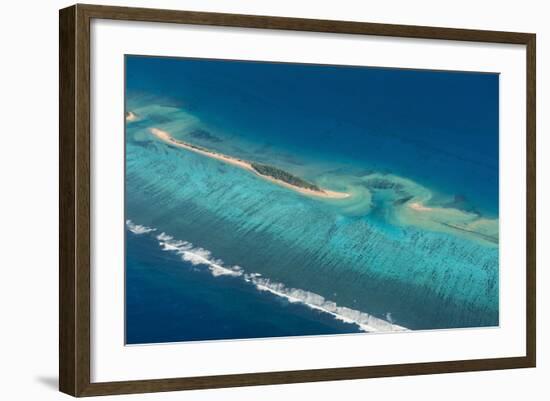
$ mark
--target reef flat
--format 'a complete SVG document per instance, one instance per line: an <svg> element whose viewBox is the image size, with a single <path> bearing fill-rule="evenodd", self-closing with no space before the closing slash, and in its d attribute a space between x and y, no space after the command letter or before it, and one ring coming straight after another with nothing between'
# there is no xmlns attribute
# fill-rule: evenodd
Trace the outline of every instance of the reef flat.
<svg viewBox="0 0 550 401"><path fill-rule="evenodd" d="M306 195L329 198L334 198L338 199L350 197L349 193L338 192L320 188L319 187L276 167L256 163L233 157L199 146L188 143L173 137L168 133L157 128L151 128L150 132L155 136L163 141L178 147L196 152L205 156L213 158L255 173L260 176L268 180Z"/></svg>
<svg viewBox="0 0 550 401"><path fill-rule="evenodd" d="M499 326L499 266L498 75L434 71L126 56L125 182L127 342L132 343L205 340L486 327Z"/></svg>

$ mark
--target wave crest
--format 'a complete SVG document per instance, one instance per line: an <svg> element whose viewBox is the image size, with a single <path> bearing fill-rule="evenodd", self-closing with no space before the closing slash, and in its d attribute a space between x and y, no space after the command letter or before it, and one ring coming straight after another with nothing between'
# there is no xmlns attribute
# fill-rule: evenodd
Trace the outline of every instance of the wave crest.
<svg viewBox="0 0 550 401"><path fill-rule="evenodd" d="M126 224L129 230L133 233L139 235L148 233L156 231L156 229L141 225L133 223L130 219L126 220Z"/></svg>
<svg viewBox="0 0 550 401"><path fill-rule="evenodd" d="M387 320L381 319L361 311L338 305L334 302L326 299L321 295L301 289L289 288L281 283L272 281L255 272L246 272L240 265L226 266L222 260L214 258L209 250L195 246L190 242L176 239L163 232L155 236L162 250L177 253L183 260L195 265L205 265L214 277L223 276L241 277L247 282L251 283L260 291L264 291L286 299L290 302L303 304L315 310L332 315L334 318L343 322L357 325L363 332L378 332L407 331L405 327L394 324L390 313L386 314ZM133 224L131 225L127 224L130 231L139 234L155 231L156 229Z"/></svg>
<svg viewBox="0 0 550 401"><path fill-rule="evenodd" d="M228 275L235 276L242 276L242 268L238 266L233 266L229 267L224 265L222 260L213 258L210 251L199 247L194 247L194 245L188 241L176 240L173 237L163 232L156 236L160 246L165 251L172 251L181 256L182 260L189 262L194 265L206 265L210 271L214 276Z"/></svg>

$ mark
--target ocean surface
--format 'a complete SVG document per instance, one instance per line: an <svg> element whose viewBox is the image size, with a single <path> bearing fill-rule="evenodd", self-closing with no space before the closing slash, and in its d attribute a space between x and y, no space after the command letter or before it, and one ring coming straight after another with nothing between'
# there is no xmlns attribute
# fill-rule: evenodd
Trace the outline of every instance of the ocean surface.
<svg viewBox="0 0 550 401"><path fill-rule="evenodd" d="M128 344L289 336L495 326L499 324L498 193L498 75L494 74L130 56L126 56L126 113L126 158L125 207L126 223L126 340ZM152 136L149 129L158 128L183 141L241 159L271 165L327 189L350 193L347 199L319 199L285 188L231 165L165 143Z"/></svg>

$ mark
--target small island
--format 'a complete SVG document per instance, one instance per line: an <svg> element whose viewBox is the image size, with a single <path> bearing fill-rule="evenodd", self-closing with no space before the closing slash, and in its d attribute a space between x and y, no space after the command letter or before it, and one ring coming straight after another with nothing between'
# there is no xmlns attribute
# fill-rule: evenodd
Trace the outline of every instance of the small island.
<svg viewBox="0 0 550 401"><path fill-rule="evenodd" d="M278 168L272 166L244 160L213 151L203 147L191 144L175 138L165 131L155 128L151 128L150 131L155 137L173 146L189 150L202 155L222 161L249 171L265 179L300 193L307 195L326 198L340 199L349 197L350 194L343 192L337 192L321 188L314 184L304 180Z"/></svg>
<svg viewBox="0 0 550 401"><path fill-rule="evenodd" d="M125 118L127 122L132 122L137 120L138 118L138 117L134 112L130 111L126 112Z"/></svg>
<svg viewBox="0 0 550 401"><path fill-rule="evenodd" d="M272 177L273 179L282 181L290 185L308 189L314 191L322 192L322 190L316 185L308 182L285 171L272 166L251 162L251 167L260 175Z"/></svg>

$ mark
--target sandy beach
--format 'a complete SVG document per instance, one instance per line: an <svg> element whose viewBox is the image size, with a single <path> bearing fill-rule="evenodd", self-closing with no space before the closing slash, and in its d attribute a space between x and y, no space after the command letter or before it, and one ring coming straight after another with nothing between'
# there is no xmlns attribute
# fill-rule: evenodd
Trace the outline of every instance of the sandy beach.
<svg viewBox="0 0 550 401"><path fill-rule="evenodd" d="M281 180L276 179L272 177L260 174L253 168L251 163L247 161L229 156L216 152L197 147L180 140L173 138L168 132L155 128L151 128L150 131L154 136L161 140L174 146L178 147L230 164L246 170L264 179L272 182L276 184L306 195L310 196L335 199L341 199L348 198L350 194L343 192L338 192L325 189L318 191L293 185Z"/></svg>
<svg viewBox="0 0 550 401"><path fill-rule="evenodd" d="M137 120L138 119L137 115L133 112L130 111L126 113L126 121L128 122L132 122Z"/></svg>
<svg viewBox="0 0 550 401"><path fill-rule="evenodd" d="M424 206L422 203L418 202L414 202L409 204L409 207L414 210L419 211L432 211L433 209L429 207Z"/></svg>

